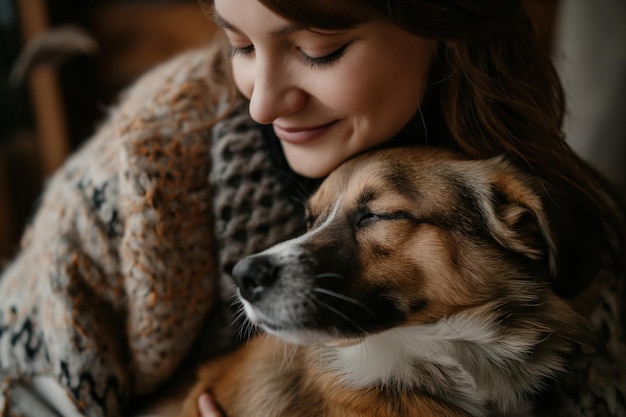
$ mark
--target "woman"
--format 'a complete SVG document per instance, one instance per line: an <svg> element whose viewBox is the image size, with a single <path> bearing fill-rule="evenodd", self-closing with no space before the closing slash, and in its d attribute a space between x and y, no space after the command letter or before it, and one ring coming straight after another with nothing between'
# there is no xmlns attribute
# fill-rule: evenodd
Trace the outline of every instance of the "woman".
<svg viewBox="0 0 626 417"><path fill-rule="evenodd" d="M603 195L602 181L571 152L564 142L560 128L563 114L563 93L549 62L533 42L532 29L518 2L466 2L391 1L293 2L277 0L214 0L210 11L230 42L234 80L240 92L250 101L250 116L260 124L271 124L291 169L306 177L322 177L350 156L388 141L402 141L410 129L411 141L455 147L470 157L485 158L502 152L526 169L563 189L576 218L587 221L592 211L595 223L575 237L579 244L586 239L610 244L623 238L623 226L618 215ZM566 281L555 283L555 290L568 298L585 288L596 271L598 254L586 253L577 277L570 273L579 267L570 264ZM199 406L205 416L219 415L209 397L200 397ZM619 245L611 247L615 256L620 254ZM612 237L608 230L613 227L619 232ZM572 253L579 253L580 248L572 248Z"/></svg>
<svg viewBox="0 0 626 417"><path fill-rule="evenodd" d="M29 375L49 376L84 414L116 416L132 398L154 391L180 365L200 332L212 350L219 349L216 332L225 327L222 304L233 294L227 278L233 261L302 231L300 200L328 173L346 159L373 147L413 143L454 148L473 159L503 154L526 171L541 177L554 202L551 221L564 248L553 289L564 298L584 294L586 313L600 326L596 306L610 306L610 321L602 343L620 342L616 296L608 292L618 281L612 277L595 279L604 259L619 261L623 250L624 224L606 183L569 149L560 133L564 96L549 60L535 44L533 29L519 1L393 1L357 0L296 2L289 0L216 0L206 5L217 24L223 28L231 50L230 64L223 62L220 54L192 53L157 68L133 86L100 130L51 180L20 253L0 280L0 369L10 382ZM619 415L623 410L623 387L611 387L612 394L570 399L567 394L580 389L590 393L614 383L610 358L574 367L577 375L555 395L564 415ZM206 396L198 403L205 417L217 414ZM592 382L587 374L591 365L603 375ZM216 270L220 277L220 298L215 303ZM611 344L609 355L620 355ZM27 339L21 329L31 329Z"/></svg>

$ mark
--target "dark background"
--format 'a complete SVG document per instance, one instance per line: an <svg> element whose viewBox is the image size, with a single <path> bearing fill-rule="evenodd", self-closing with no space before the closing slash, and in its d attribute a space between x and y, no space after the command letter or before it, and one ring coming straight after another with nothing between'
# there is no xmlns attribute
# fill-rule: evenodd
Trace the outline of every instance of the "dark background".
<svg viewBox="0 0 626 417"><path fill-rule="evenodd" d="M46 178L62 163L66 156L91 135L122 89L151 67L186 49L209 42L216 29L204 14L197 0L143 1L77 0L0 0L0 263L14 255L25 224L33 213ZM50 56L45 64L39 65L17 84L10 82L9 77L19 55L30 40L31 44L44 33L64 28L69 25L77 26L96 42L99 50L89 54L78 52L59 54L65 60L57 62L57 56Z"/></svg>

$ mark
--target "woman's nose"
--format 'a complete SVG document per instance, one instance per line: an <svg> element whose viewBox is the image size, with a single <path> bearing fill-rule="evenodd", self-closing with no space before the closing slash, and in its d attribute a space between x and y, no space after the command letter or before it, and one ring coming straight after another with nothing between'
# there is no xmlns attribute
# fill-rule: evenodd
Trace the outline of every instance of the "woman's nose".
<svg viewBox="0 0 626 417"><path fill-rule="evenodd" d="M266 64L257 60L250 98L250 115L257 122L263 124L268 124L273 122L280 117L295 113L304 107L306 100L306 93L298 85L294 80L291 74L283 68Z"/></svg>

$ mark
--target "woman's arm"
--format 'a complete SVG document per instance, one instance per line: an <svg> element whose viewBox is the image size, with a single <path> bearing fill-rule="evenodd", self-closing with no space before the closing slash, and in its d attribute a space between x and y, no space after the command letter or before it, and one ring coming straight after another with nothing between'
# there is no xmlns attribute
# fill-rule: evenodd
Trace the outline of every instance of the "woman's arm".
<svg viewBox="0 0 626 417"><path fill-rule="evenodd" d="M169 376L187 353L214 298L211 203L209 186L211 122L217 112L216 98L219 94L207 80L211 67L210 51L202 50L183 55L151 71L130 88L96 133L49 180L19 254L0 275L0 372L6 384L0 387L0 400L11 395L11 383L27 376L48 375L55 379L68 399L81 406L81 413L97 416L115 416L131 396L150 391Z"/></svg>

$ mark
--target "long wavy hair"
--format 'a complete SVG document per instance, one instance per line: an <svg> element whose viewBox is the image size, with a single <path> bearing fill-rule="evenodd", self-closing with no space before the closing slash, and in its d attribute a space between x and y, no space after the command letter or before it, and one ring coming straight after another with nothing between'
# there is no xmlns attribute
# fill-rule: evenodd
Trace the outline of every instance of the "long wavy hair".
<svg viewBox="0 0 626 417"><path fill-rule="evenodd" d="M429 138L442 138L469 158L486 158L503 154L515 163L543 180L548 204L552 205L552 221L560 246L560 269L554 283L555 292L565 297L571 297L583 290L596 274L607 254L615 267L622 264L625 232L623 213L616 194L606 180L574 153L568 145L561 130L565 107L564 92L547 50L539 45L536 31L522 3L515 0L279 0L259 0L266 7L288 20L306 27L336 30L354 27L376 16L387 18L403 29L418 36L439 41L430 73L426 99L422 106Z"/></svg>

